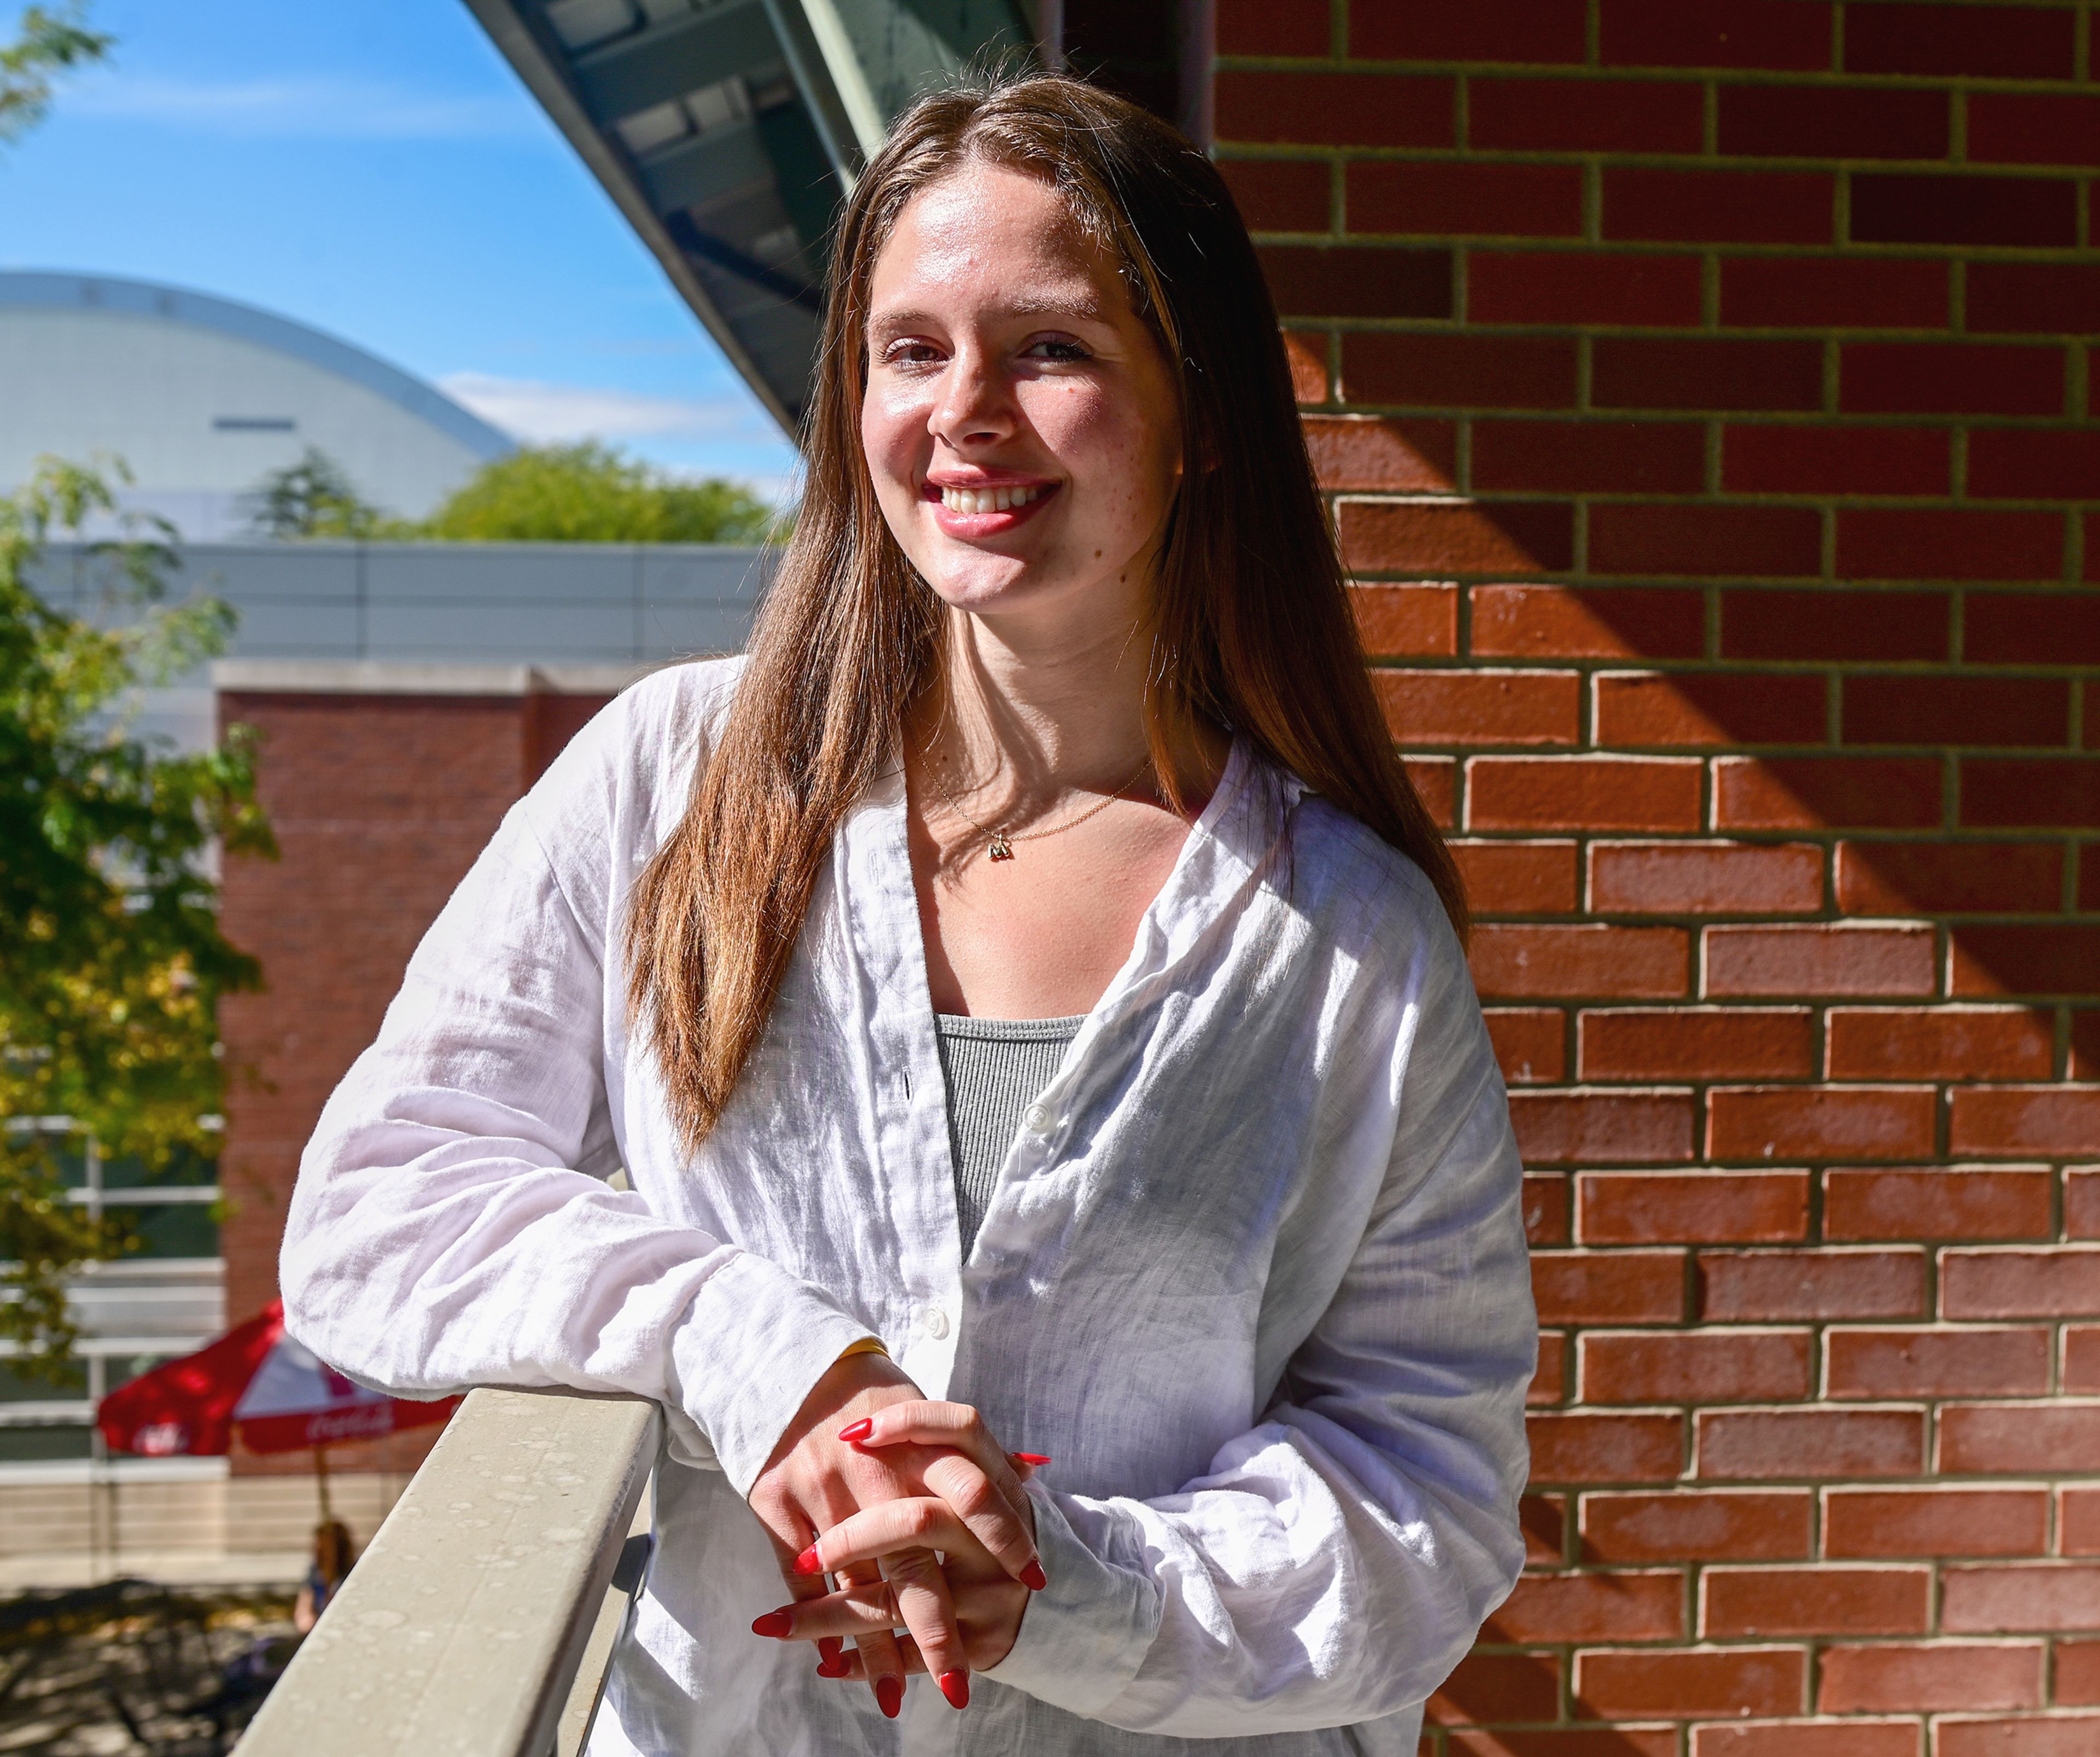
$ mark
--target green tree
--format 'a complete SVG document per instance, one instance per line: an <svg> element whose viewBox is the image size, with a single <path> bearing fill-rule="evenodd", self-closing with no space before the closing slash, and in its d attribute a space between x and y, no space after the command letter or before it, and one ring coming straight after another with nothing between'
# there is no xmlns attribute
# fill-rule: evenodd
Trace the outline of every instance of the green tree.
<svg viewBox="0 0 2100 1757"><path fill-rule="evenodd" d="M245 498L251 528L257 535L279 540L330 538L366 539L409 533L409 528L386 518L378 509L363 500L344 468L321 449L309 445L298 462L267 473Z"/></svg>
<svg viewBox="0 0 2100 1757"><path fill-rule="evenodd" d="M142 540L82 541L90 519L123 520L109 484L95 472L46 458L29 484L0 502L0 1334L55 1370L71 1340L62 1278L82 1260L117 1254L126 1241L87 1222L64 1195L60 1157L69 1135L157 1168L183 1150L214 1157L223 1085L215 1012L221 995L258 984L258 966L225 940L216 918L218 892L204 865L215 839L229 853L274 853L269 829L255 802L251 740L236 728L218 748L188 754L133 733L126 714L139 686L168 679L223 650L235 619L228 607L209 597L162 603L174 555L165 523ZM58 608L30 583L53 535L72 537L72 596L101 604L94 621Z"/></svg>
<svg viewBox="0 0 2100 1757"><path fill-rule="evenodd" d="M106 58L115 39L86 29L86 7L83 0L73 0L55 9L32 5L22 13L14 42L0 45L0 141L15 140L42 120L49 108L53 77Z"/></svg>
<svg viewBox="0 0 2100 1757"><path fill-rule="evenodd" d="M587 442L572 445L525 448L486 465L416 529L416 534L439 540L461 541L512 541L746 543L763 541L775 526L775 516L763 501L744 488L721 479L682 481L601 444Z"/></svg>

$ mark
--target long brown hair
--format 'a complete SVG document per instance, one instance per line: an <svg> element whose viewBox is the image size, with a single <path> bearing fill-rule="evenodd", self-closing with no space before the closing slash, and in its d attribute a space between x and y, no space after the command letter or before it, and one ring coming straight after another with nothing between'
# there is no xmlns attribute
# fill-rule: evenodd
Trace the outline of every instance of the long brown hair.
<svg viewBox="0 0 2100 1757"><path fill-rule="evenodd" d="M356 1562L355 1544L348 1527L341 1520L328 1519L315 1525L311 1536L314 1567L326 1586L332 1588L340 1584Z"/></svg>
<svg viewBox="0 0 2100 1757"><path fill-rule="evenodd" d="M1467 907L1456 866L1399 762L1365 673L1339 558L1307 455L1276 314L1245 227L1219 174L1201 152L1163 122L1118 98L1067 77L983 80L924 97L905 114L858 183L840 224L815 386L805 431L805 488L798 523L756 628L748 663L683 819L641 876L628 925L629 1014L649 1035L682 1134L695 1147L717 1120L767 1022L832 839L852 807L898 756L908 711L939 672L944 607L906 558L882 517L859 438L870 286L876 258L911 196L966 161L986 162L1043 178L1119 263L1130 297L1167 360L1180 400L1185 474L1158 564L1146 719L1171 800L1172 735L1198 716L1232 728L1420 866L1462 935Z"/></svg>

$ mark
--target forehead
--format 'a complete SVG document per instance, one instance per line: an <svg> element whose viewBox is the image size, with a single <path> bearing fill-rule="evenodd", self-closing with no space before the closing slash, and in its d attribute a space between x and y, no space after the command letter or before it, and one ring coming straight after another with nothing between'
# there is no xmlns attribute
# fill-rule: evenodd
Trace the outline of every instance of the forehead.
<svg viewBox="0 0 2100 1757"><path fill-rule="evenodd" d="M1043 179L1001 166L970 161L924 187L906 203L876 260L870 289L871 318L876 321L904 302L920 308L928 298L988 299L1017 308L1048 304L1093 307L1107 321L1128 311L1128 303L1113 258L1085 229L1063 196Z"/></svg>

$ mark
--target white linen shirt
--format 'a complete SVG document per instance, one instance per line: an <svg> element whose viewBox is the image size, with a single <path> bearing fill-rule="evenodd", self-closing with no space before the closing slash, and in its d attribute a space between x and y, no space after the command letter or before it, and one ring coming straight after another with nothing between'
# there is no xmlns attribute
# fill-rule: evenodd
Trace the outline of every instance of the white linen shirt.
<svg viewBox="0 0 2100 1757"><path fill-rule="evenodd" d="M1410 861L1236 741L1219 788L1007 1158L970 1258L961 1260L941 1073L898 774L877 786L838 834L766 1033L701 1152L682 1150L651 1055L625 1022L620 925L635 877L680 817L740 666L720 660L660 672L606 709L512 811L416 951L379 1035L331 1097L303 1160L281 1259L288 1327L324 1358L374 1387L417 1397L496 1383L627 1391L663 1403L670 1435L656 1475L656 1552L592 1741L595 1757L711 1754L1414 1753L1422 1709L1519 1572L1523 1399L1537 1340L1507 1101L1463 960L1432 887ZM818 1680L812 1648L752 1636L750 1619L786 1598L770 1544L742 1499L809 1390L847 1345L876 1335L928 1396L975 1404L1004 1444L1055 1459L1030 1486L1048 1589L1031 1597L1015 1645L957 1714L920 1679L890 1723L862 1684Z"/></svg>

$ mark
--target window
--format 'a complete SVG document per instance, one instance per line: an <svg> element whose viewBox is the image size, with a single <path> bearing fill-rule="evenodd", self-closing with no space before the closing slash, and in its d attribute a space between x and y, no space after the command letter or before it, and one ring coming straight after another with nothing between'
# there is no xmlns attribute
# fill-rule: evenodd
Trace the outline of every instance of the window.
<svg viewBox="0 0 2100 1757"><path fill-rule="evenodd" d="M137 1159L106 1159L92 1143L69 1135L56 1158L72 1203L121 1222L135 1243L133 1251L109 1265L96 1265L77 1278L73 1298L82 1332L75 1357L52 1378L31 1373L0 1357L0 1468L93 1463L104 1456L93 1419L100 1397L155 1366L203 1344L206 1335L157 1335L167 1319L148 1320L140 1335L141 1301L165 1303L167 1276L217 1282L219 1252L217 1164L193 1153L177 1153L166 1165L151 1170ZM49 1119L42 1126L56 1132L69 1128L64 1119Z"/></svg>

